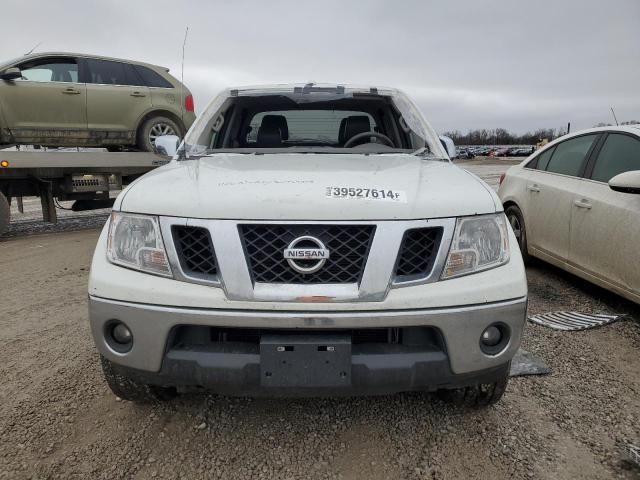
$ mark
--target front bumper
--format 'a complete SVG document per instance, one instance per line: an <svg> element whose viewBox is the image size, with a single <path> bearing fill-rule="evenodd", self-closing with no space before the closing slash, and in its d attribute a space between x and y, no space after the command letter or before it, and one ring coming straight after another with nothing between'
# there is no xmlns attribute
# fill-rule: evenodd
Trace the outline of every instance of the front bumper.
<svg viewBox="0 0 640 480"><path fill-rule="evenodd" d="M351 375L349 388L343 390L354 390L358 393L383 393L399 391L425 390L494 381L504 375L510 361L519 347L526 315L526 298L476 305L415 310L294 312L290 311L224 310L170 307L122 302L89 296L91 330L99 351L125 373L146 383L168 386L201 386L223 393L264 394L260 379L260 352L237 350L228 347L175 349L170 344L171 334L180 326L223 327L277 331L338 332L350 329L428 327L436 331L441 341L441 347L415 349L399 348L393 345L354 349L351 356ZM509 339L502 351L494 355L485 354L480 347L480 337L485 328L494 323L505 325L509 332ZM133 334L133 347L126 353L118 352L111 347L105 336L109 323L115 320L124 322Z"/></svg>

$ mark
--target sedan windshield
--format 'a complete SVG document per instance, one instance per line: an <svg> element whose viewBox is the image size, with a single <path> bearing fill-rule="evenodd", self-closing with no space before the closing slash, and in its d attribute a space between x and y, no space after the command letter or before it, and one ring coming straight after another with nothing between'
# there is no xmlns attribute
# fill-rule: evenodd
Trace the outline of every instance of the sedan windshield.
<svg viewBox="0 0 640 480"><path fill-rule="evenodd" d="M307 85L302 87L274 87L259 89L227 90L214 99L190 130L181 149L181 156L191 158L223 152L252 153L300 152L305 153L411 153L416 151L438 158L446 158L446 154L432 129L407 97L395 90L361 89L346 89L342 87L320 87Z"/></svg>

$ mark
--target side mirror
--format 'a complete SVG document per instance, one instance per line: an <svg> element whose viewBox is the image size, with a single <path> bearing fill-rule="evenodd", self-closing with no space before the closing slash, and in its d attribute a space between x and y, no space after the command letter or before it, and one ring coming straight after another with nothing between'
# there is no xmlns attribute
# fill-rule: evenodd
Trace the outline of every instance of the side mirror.
<svg viewBox="0 0 640 480"><path fill-rule="evenodd" d="M634 194L640 194L640 169L635 171L628 171L617 175L610 179L608 183L610 188L615 191Z"/></svg>
<svg viewBox="0 0 640 480"><path fill-rule="evenodd" d="M174 135L164 135L156 138L155 143L155 149L157 154L166 155L172 157L176 154L179 144L180 140L178 136Z"/></svg>
<svg viewBox="0 0 640 480"><path fill-rule="evenodd" d="M449 137L441 135L442 136L439 136L440 141L448 155L450 159L452 159L456 158L457 154L455 145L452 139Z"/></svg>
<svg viewBox="0 0 640 480"><path fill-rule="evenodd" d="M5 80L13 80L22 78L22 74L20 69L16 67L11 67L0 73L0 79Z"/></svg>

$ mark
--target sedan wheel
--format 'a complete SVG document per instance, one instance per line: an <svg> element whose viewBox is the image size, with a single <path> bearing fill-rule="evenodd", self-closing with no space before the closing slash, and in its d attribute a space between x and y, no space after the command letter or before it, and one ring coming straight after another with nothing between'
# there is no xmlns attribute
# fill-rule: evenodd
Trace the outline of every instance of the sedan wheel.
<svg viewBox="0 0 640 480"><path fill-rule="evenodd" d="M513 213L508 216L508 220L514 232L514 234L518 242L519 246L521 246L522 231L520 222L519 221L518 217L514 214Z"/></svg>
<svg viewBox="0 0 640 480"><path fill-rule="evenodd" d="M505 211L505 214L511 226L515 236L524 261L526 264L530 261L530 256L528 252L527 237L527 233L522 213L518 207L514 205L510 205Z"/></svg>

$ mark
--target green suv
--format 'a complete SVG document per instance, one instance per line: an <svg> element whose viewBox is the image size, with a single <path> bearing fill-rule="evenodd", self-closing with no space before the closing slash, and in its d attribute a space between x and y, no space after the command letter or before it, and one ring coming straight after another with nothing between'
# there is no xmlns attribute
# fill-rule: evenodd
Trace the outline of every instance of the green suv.
<svg viewBox="0 0 640 480"><path fill-rule="evenodd" d="M133 148L152 152L156 137L164 135L176 135L182 138L195 119L193 98L189 90L180 82L169 74L166 68L139 62L78 54L62 53L40 53L28 55L0 65L0 146L21 144L51 146L77 146L104 147L113 150Z"/></svg>

